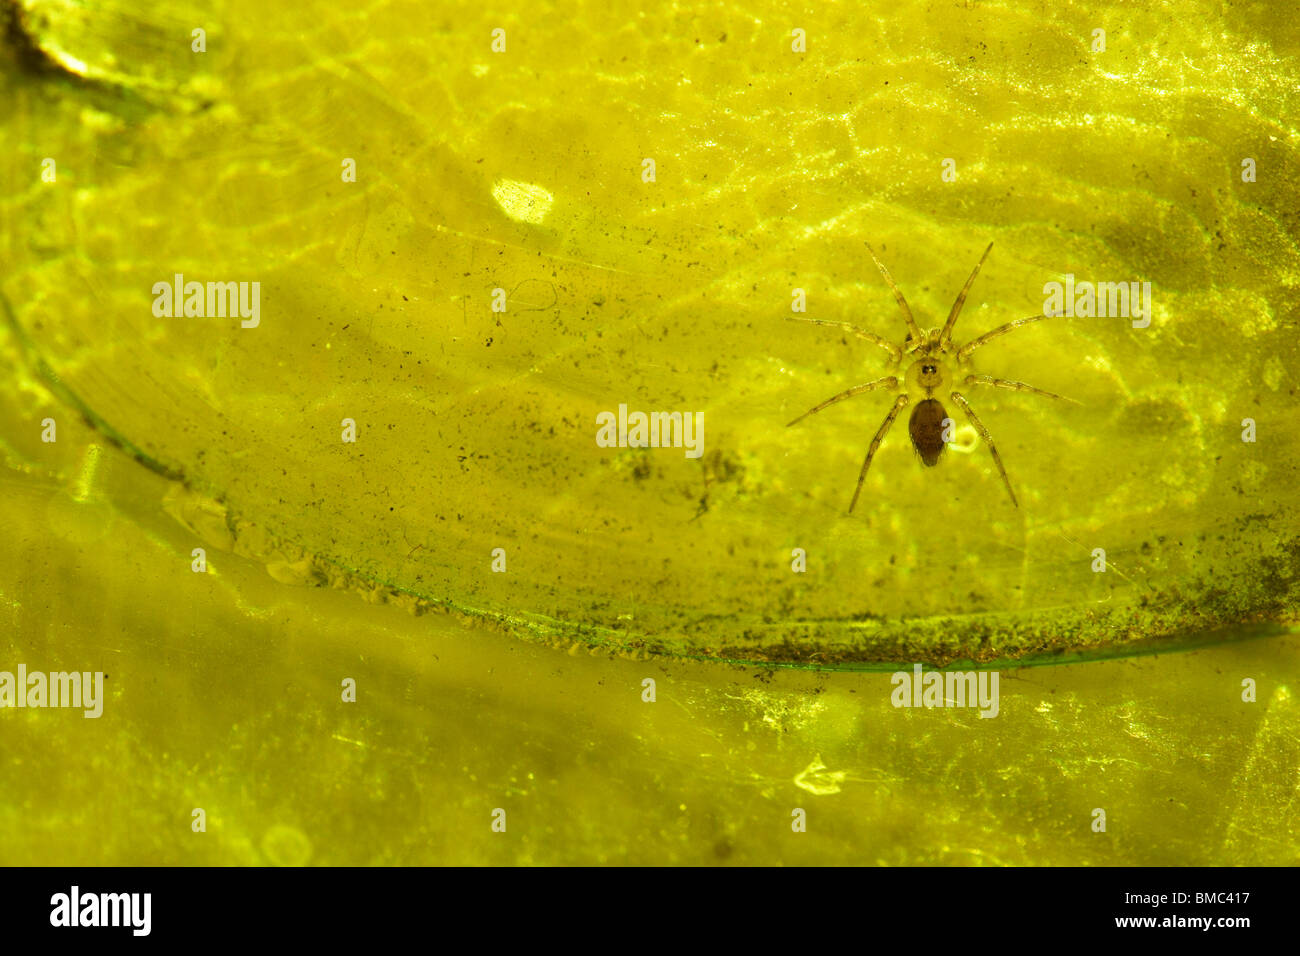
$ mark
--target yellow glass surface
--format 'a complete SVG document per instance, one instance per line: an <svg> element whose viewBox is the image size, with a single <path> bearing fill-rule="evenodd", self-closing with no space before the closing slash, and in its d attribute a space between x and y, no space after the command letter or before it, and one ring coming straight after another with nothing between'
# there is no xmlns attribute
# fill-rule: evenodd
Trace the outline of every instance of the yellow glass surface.
<svg viewBox="0 0 1300 956"><path fill-rule="evenodd" d="M159 6L23 1L0 61L2 295L0 661L109 672L105 717L0 710L0 863L810 862L1035 864L1295 863L1297 596L1297 370L1300 28L1286 5L965 4L650 7L597 3L505 13L471 4ZM890 372L884 349L793 316L852 323L901 345L907 328L865 245L885 262L923 328L938 327L990 241L955 331L959 343L1042 309L1049 281L1150 282L1152 321L1066 316L1023 327L974 353L975 373L1026 381L1074 400L962 387L1000 449L1021 507L1012 507L989 452L952 404L957 439L935 469L918 463L900 419L875 455L855 514L845 514L865 452L893 397L870 392L785 427L831 394ZM888 673L916 661L1000 669L1000 716L892 708ZM619 408L703 413L703 454L597 445L597 414ZM156 316L154 288L180 274L190 281L259 281L261 319ZM809 833L790 833L793 807L810 810ZM1107 807L1109 832L1090 831L1092 808ZM507 835L488 828L496 807L511 815ZM208 832L191 832L193 808L208 810ZM208 573L191 572L193 548L206 549Z"/></svg>

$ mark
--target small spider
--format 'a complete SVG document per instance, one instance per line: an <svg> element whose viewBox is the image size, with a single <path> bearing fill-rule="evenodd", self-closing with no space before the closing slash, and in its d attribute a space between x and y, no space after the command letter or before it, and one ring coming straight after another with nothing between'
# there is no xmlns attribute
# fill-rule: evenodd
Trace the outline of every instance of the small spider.
<svg viewBox="0 0 1300 956"><path fill-rule="evenodd" d="M989 244L954 303L943 328L924 331L918 326L901 291L869 245L867 249L897 301L909 330L901 349L879 336L847 323L796 317L790 319L844 329L888 351L895 367L906 356L916 356L902 377L903 393L899 395L870 443L849 509L853 513L873 457L900 411L915 397L920 399L910 416L909 433L915 449L925 466L936 466L952 433L952 423L935 393L955 385L955 371L967 368L970 354L989 341L1026 324L1057 316L1061 313L1038 314L1007 323L959 347L952 341L951 334L970 288L993 246ZM1019 506L999 453L989 433L960 391L950 391L951 400L961 408L989 448L1015 508ZM789 423L789 427L834 404L875 388L899 389L900 376L893 374L853 387L826 400ZM1026 384L971 373L962 379L967 386L984 385L1064 399L1059 395Z"/></svg>

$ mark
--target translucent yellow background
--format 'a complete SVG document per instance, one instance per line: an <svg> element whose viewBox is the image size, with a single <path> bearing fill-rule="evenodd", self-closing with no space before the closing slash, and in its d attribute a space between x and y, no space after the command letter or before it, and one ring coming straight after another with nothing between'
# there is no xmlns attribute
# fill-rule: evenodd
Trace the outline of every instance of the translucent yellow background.
<svg viewBox="0 0 1300 956"><path fill-rule="evenodd" d="M1284 6L1067 6L701 7L697 11L388 4L344 13L330 5L74 15L66 5L24 3L26 41L4 54L4 293L14 307L5 341L3 596L13 622L6 662L108 670L113 696L100 722L60 712L5 712L0 852L6 862L1151 862L1293 862L1297 758L1293 636L1108 663L1004 672L1002 716L893 710L885 674L803 673L686 662L680 656L892 667L890 662L1118 654L1153 638L1171 647L1291 629L1296 611L1295 402L1297 26ZM1154 321L1069 320L1030 327L979 352L979 369L1072 395L1077 408L1023 395L970 395L1001 447L1023 507L1012 509L983 448L923 471L898 428L877 457L856 517L844 513L861 458L888 400L863 396L787 431L783 423L834 392L882 373L881 353L865 343L787 321L793 288L808 292L809 313L903 338L896 308L864 252L868 240L886 260L924 325L938 325L986 243L996 244L965 308L958 339L1042 309L1042 284L1064 276L1153 283ZM706 456L595 447L595 415L618 406L704 412ZM151 287L179 271L196 280L260 280L263 323L153 317ZM789 833L794 806L811 810L809 834ZM194 546L210 549L209 575L189 572ZM493 807L511 814L507 836L487 830ZM1088 830L1092 808L1108 808L1110 833ZM359 680L357 704L338 701L343 677ZM208 834L189 832L195 806L211 814ZM792 548L809 551L809 573L791 574ZM1240 702L1241 678L1258 680L1258 703ZM488 572L494 547L507 550L508 574ZM59 420L59 442L39 441L45 416ZM343 417L358 421L357 444L339 442ZM207 29L207 53L190 51L193 27ZM1241 182L1242 158L1258 162L1258 182ZM641 702L644 678L658 680L658 702Z"/></svg>

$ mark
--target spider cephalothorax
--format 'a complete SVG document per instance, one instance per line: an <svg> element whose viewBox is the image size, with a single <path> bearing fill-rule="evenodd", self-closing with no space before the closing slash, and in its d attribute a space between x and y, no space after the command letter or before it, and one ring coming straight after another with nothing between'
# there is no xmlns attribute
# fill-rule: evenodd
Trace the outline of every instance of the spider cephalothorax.
<svg viewBox="0 0 1300 956"><path fill-rule="evenodd" d="M847 323L794 317L799 321L842 328L889 351L895 372L905 359L908 364L901 378L892 374L841 392L795 419L790 425L831 405L864 392L879 388L901 391L868 448L849 511L854 510L874 454L903 407L913 401L917 402L909 419L909 437L924 466L936 466L954 430L941 399L946 395L963 411L988 446L1014 506L1019 506L1000 456L988 432L962 394L952 389L958 369L968 366L970 353L990 340L1026 324L1051 317L1056 313L1039 314L1007 323L959 347L952 341L952 331L968 292L993 246L991 242L960 292L942 329L921 330L904 298L885 266L868 246L868 251L899 305L909 330L901 348L877 335ZM962 378L966 386L984 385L1058 398L1063 397L1026 384L970 373Z"/></svg>

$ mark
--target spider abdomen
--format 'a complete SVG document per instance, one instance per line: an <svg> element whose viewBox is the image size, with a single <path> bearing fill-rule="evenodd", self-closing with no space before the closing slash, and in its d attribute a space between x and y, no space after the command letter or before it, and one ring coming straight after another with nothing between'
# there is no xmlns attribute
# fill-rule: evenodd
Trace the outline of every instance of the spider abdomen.
<svg viewBox="0 0 1300 956"><path fill-rule="evenodd" d="M947 418L946 411L940 402L932 398L927 398L918 403L911 415L909 422L909 431L912 443L926 466L936 466L945 447L943 436L943 424Z"/></svg>

